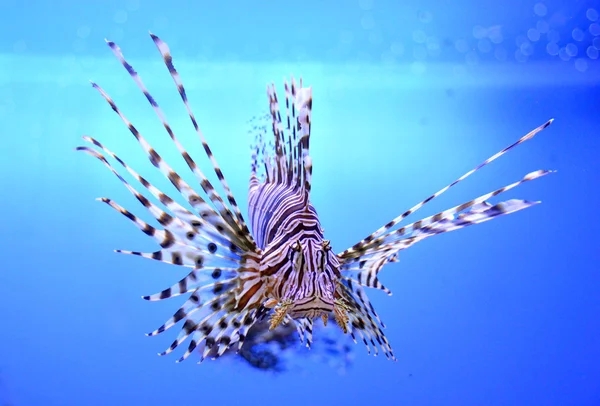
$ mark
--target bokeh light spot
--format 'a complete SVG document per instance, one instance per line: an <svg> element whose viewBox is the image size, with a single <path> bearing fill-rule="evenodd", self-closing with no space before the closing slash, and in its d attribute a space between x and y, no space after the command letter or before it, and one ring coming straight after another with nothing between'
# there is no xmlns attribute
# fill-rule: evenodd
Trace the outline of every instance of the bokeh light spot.
<svg viewBox="0 0 600 406"><path fill-rule="evenodd" d="M585 72L586 71L588 67L588 63L586 59L582 58L579 58L575 60L575 67L578 71L583 72Z"/></svg>
<svg viewBox="0 0 600 406"><path fill-rule="evenodd" d="M579 42L584 40L585 36L584 32L579 28L575 28L572 32L572 37L574 40Z"/></svg>
<svg viewBox="0 0 600 406"><path fill-rule="evenodd" d="M527 33L527 36L530 41L535 42L539 40L540 38L540 33L537 29L533 28L530 28Z"/></svg>
<svg viewBox="0 0 600 406"><path fill-rule="evenodd" d="M576 56L578 53L578 49L576 45L572 43L570 43L566 45L566 51L569 56L572 57Z"/></svg>
<svg viewBox="0 0 600 406"><path fill-rule="evenodd" d="M591 59L597 59L599 55L599 51L595 48L593 46L589 46L586 51L587 56Z"/></svg>
<svg viewBox="0 0 600 406"><path fill-rule="evenodd" d="M552 56L555 56L559 54L559 51L560 49L556 42L551 42L547 44L546 49L547 53Z"/></svg>
<svg viewBox="0 0 600 406"><path fill-rule="evenodd" d="M542 17L546 15L547 13L547 8L545 4L541 3L536 3L534 6L534 13L539 16Z"/></svg>

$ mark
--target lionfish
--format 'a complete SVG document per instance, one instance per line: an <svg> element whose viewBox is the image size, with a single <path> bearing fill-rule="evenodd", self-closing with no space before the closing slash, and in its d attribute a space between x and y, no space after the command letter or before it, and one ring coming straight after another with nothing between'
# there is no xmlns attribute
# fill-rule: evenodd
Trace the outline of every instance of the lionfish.
<svg viewBox="0 0 600 406"><path fill-rule="evenodd" d="M384 325L363 289L368 286L392 294L377 278L383 266L396 261L400 252L429 237L481 223L534 206L540 202L513 199L494 204L487 200L528 182L552 173L548 169L531 172L518 181L459 205L399 228L396 226L409 215L516 146L532 138L553 122L549 120L344 251L335 254L329 240L325 239L318 215L310 200L313 164L308 150L311 133L312 87L304 87L301 79L285 83L285 118L280 111L280 103L274 84L267 86L270 126L257 127L249 180L249 220L251 232L188 103L188 97L167 44L150 32L181 98L213 169L225 192L225 200L181 144L155 99L150 95L141 78L124 57L116 43L106 42L145 96L206 196L204 197L181 177L146 140L101 87L91 83L127 126L151 162L168 179L189 205L187 208L154 186L98 141L85 135L83 138L97 148L84 146L77 148L101 160L149 212L163 228L153 227L109 198L98 198L132 221L142 231L160 245L160 249L151 253L117 250L119 252L190 268L190 273L171 287L143 298L152 302L190 293L188 299L162 326L146 335L154 336L183 321L183 327L170 347L158 355L169 354L187 339L191 338L186 352L177 361L187 359L197 349L201 363L207 357L216 359L229 350L239 351L252 333L252 327L267 321L270 330L291 323L309 348L312 342L313 320L321 318L324 325L333 318L341 330L356 342L358 337L376 356L380 349L388 359L396 359L383 331ZM106 157L116 160L156 201L155 204L126 181ZM268 146L263 137L269 127L273 138Z"/></svg>

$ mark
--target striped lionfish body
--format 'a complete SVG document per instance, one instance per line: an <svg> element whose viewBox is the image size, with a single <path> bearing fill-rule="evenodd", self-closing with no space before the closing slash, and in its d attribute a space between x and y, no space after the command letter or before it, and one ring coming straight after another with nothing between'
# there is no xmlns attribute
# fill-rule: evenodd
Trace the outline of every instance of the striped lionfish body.
<svg viewBox="0 0 600 406"><path fill-rule="evenodd" d="M545 170L533 172L516 182L467 202L400 228L395 226L428 202L548 126L552 120L542 125L346 250L335 255L320 225L318 215L310 201L312 165L309 149L311 130L312 89L292 80L285 84L285 119L278 108L280 104L274 85L268 86L270 132L273 137L272 146L266 145L267 126L255 126L256 144L253 149L249 190L249 220L251 232L190 108L185 90L166 44L151 34L173 79L208 158L226 195L222 197L178 140L161 109L116 44L107 41L110 48L142 91L202 189L202 194L179 176L125 116L102 88L92 83L129 129L151 162L172 184L186 202L186 207L155 187L101 143L89 137L83 138L94 145L77 148L101 160L159 223L160 227L152 226L108 198L100 199L125 216L161 246L153 253L118 251L189 268L190 273L171 287L143 299L154 301L190 293L187 300L168 321L148 335L157 335L183 321L182 328L174 342L161 355L169 353L189 338L189 345L179 362L198 349L203 360L207 357L217 358L230 349L240 350L253 327L268 321L271 330L294 324L303 342L312 343L313 320L321 318L324 325L332 317L342 331L362 340L369 350L382 351L388 358L395 359L390 345L382 330L384 326L365 293L364 286L391 292L379 282L378 274L384 265L395 261L399 252L428 237L480 223L533 206L538 203L514 199L491 205L488 200L523 183L551 173ZM115 161L142 186L144 194L132 186L108 159Z"/></svg>

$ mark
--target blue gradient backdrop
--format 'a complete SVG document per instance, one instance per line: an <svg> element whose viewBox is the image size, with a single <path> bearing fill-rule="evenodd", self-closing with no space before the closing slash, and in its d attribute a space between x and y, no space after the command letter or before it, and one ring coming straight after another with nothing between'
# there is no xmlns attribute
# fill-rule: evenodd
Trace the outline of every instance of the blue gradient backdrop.
<svg viewBox="0 0 600 406"><path fill-rule="evenodd" d="M597 226L600 203L600 85L598 1L569 0L397 1L376 0L283 2L277 1L113 1L4 1L0 20L0 208L2 214L0 284L0 405L362 405L600 405L600 253ZM381 279L395 293L390 298L375 290L371 295L399 361L368 357L362 344L352 346L354 362L343 375L318 361L279 375L257 371L242 362L173 363L176 357L155 357L174 337L145 338L144 333L160 325L180 303L147 303L139 298L170 285L182 275L177 268L112 253L115 248L146 250L154 246L134 226L93 198L107 196L142 215L134 199L100 163L74 151L84 134L95 136L159 186L168 185L144 158L128 131L87 81L97 81L156 147L173 161L176 153L149 106L102 40L106 37L118 43L165 110L181 139L198 159L203 155L171 80L146 32L151 30L169 43L199 122L239 201L245 202L250 156L246 120L267 109L265 84L293 73L313 87L313 199L334 249L341 251L549 118L556 118L550 128L424 208L413 221L515 181L534 169L557 169L557 173L513 190L507 198L542 200L543 204L523 212L428 240L402 253L399 263L386 266Z"/></svg>

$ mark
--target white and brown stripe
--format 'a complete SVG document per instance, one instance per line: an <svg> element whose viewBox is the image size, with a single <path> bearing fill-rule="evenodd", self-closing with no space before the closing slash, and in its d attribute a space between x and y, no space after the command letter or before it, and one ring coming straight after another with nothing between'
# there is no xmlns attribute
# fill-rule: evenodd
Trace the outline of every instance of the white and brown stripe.
<svg viewBox="0 0 600 406"><path fill-rule="evenodd" d="M104 145L89 136L83 138L92 145L77 148L102 162L133 195L161 226L154 227L107 197L99 199L122 214L159 245L160 249L150 253L120 250L116 251L190 268L187 275L166 289L143 298L151 302L188 294L187 300L166 322L147 335L158 335L182 321L181 331L163 355L170 353L189 338L189 346L178 361L186 359L195 351L199 352L201 361L208 357L217 358L231 349L241 349L257 322L264 327L264 319L270 315L269 328L276 328L283 323L294 323L301 339L311 346L315 319L322 318L325 325L330 317L355 340L359 339L376 355L380 350L390 359L395 359L391 346L383 331L384 325L367 296L364 287L376 288L392 294L378 279L379 272L386 264L397 261L399 252L429 237L477 224L531 207L539 202L514 199L492 204L489 200L526 182L540 178L552 172L543 170L533 172L516 182L403 227L396 228L405 218L468 177L523 142L532 138L552 122L548 121L341 253L334 254L320 224L318 215L310 200L312 184L312 160L309 152L312 121L312 91L293 79L285 84L285 115L283 120L275 84L267 85L269 123L265 126L261 117L251 122L251 131L255 133L255 143L252 148L249 194L249 228L189 105L188 97L167 45L156 36L151 34L182 100L207 157L226 195L223 199L176 136L164 113L116 44L107 40L109 47L143 93L188 167L199 183L202 194L182 179L129 121L104 90L97 85L93 85L129 129L152 164L172 183L192 209L188 209L150 183ZM125 179L110 161L115 161L143 187L144 194ZM273 137L271 143L265 140L269 126Z"/></svg>

